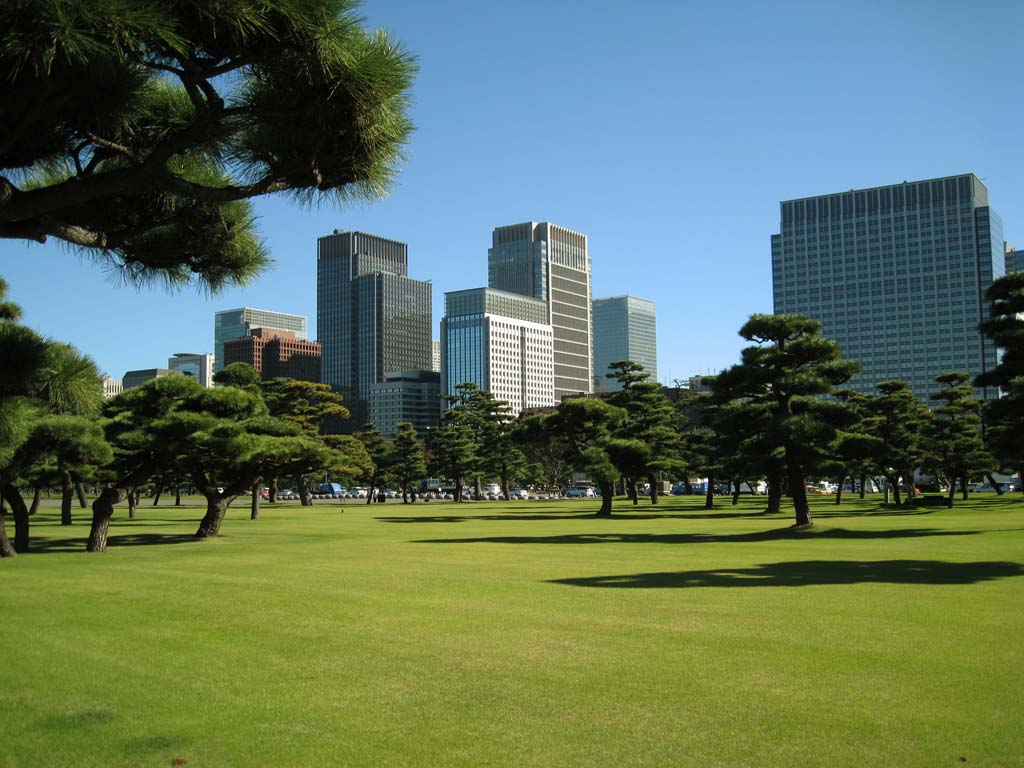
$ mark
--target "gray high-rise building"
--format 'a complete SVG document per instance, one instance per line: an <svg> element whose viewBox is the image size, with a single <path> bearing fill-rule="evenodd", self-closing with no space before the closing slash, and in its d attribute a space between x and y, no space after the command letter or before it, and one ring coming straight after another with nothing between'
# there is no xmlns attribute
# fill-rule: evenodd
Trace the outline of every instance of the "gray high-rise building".
<svg viewBox="0 0 1024 768"><path fill-rule="evenodd" d="M1024 250L1015 250L1011 244L1005 244L1005 273L1008 274L1012 272L1024 270Z"/></svg>
<svg viewBox="0 0 1024 768"><path fill-rule="evenodd" d="M553 329L547 321L549 307L546 302L522 295L489 288L479 288L445 293L445 316L441 322L441 394L455 395L459 384L472 383L508 404L515 415L527 408L555 405Z"/></svg>
<svg viewBox="0 0 1024 768"><path fill-rule="evenodd" d="M394 437L397 432L396 425L401 422L410 422L420 437L424 439L429 429L438 426L441 412L440 387L440 374L436 371L413 370L385 373L383 382L371 385L366 394L368 405L369 421L377 426L381 434L387 437Z"/></svg>
<svg viewBox="0 0 1024 768"><path fill-rule="evenodd" d="M488 252L488 284L491 288L532 297L546 302L548 310L547 323L551 325L554 333L554 385L556 398L592 392L591 264L586 235L547 222L537 223L533 221L496 228L492 233L492 246Z"/></svg>
<svg viewBox="0 0 1024 768"><path fill-rule="evenodd" d="M989 205L987 188L974 174L968 174L785 201L781 203L781 232L771 237L775 313L804 315L820 321L825 335L839 342L843 357L859 361L862 371L845 386L863 393L875 393L877 383L891 378L906 381L916 395L926 401L939 387L933 377L948 371L966 371L974 376L996 365L996 349L977 329L988 313L983 291L1005 271L1002 222ZM994 398L994 389L977 394Z"/></svg>
<svg viewBox="0 0 1024 768"><path fill-rule="evenodd" d="M350 425L358 429L367 417L365 398L370 386L382 382L387 373L412 370L430 370L432 365L431 327L432 323L431 283L408 278L407 244L359 232L336 232L318 239L317 286L317 328L322 350L322 381L345 394L353 414Z"/></svg>
<svg viewBox="0 0 1024 768"><path fill-rule="evenodd" d="M214 353L214 369L216 373L224 368L224 342L247 336L256 328L269 328L293 332L298 340L306 340L308 336L308 319L304 316L244 307L239 309L226 310L215 313Z"/></svg>
<svg viewBox="0 0 1024 768"><path fill-rule="evenodd" d="M657 381L656 325L655 302L630 295L594 299L592 303L593 329L594 389L598 392L620 391L621 385L617 380L607 378L609 365L615 361L629 360L642 365L652 381Z"/></svg>

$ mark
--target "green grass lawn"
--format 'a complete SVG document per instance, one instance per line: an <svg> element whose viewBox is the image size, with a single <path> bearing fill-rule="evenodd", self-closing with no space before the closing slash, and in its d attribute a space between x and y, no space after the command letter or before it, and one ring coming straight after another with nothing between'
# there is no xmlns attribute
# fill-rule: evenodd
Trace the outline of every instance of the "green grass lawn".
<svg viewBox="0 0 1024 768"><path fill-rule="evenodd" d="M1024 766L1024 502L981 494L956 508L905 512L850 498L840 507L815 499L816 527L800 534L787 531L791 515L765 516L761 498L704 511L701 498L667 498L657 507L619 502L615 519L594 519L595 501L468 503L264 505L262 520L251 522L244 502L230 510L218 540L190 542L202 509L144 506L135 522L119 507L106 554L85 555L86 519L61 529L57 510L45 507L33 521L34 553L0 563L0 766L168 766L181 759L189 766L745 766Z"/></svg>

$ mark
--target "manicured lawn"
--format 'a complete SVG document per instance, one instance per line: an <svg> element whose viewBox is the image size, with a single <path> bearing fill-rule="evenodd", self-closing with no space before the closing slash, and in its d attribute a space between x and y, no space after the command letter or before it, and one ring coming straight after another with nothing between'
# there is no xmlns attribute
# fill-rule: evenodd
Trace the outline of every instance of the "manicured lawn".
<svg viewBox="0 0 1024 768"><path fill-rule="evenodd" d="M119 509L105 555L80 552L88 529L84 513L72 529L60 528L57 511L46 507L32 523L36 553L0 563L0 766L169 766L176 759L198 766L447 766L1022 766L1024 755L1024 502L981 494L957 508L907 512L849 499L839 508L816 498L817 527L806 534L786 531L791 516L764 516L762 498L705 512L699 498L669 498L656 508L621 503L611 521L586 517L595 501L387 505L263 506L263 519L250 523L244 502L230 511L218 541L190 542L201 509L143 508L135 522Z"/></svg>

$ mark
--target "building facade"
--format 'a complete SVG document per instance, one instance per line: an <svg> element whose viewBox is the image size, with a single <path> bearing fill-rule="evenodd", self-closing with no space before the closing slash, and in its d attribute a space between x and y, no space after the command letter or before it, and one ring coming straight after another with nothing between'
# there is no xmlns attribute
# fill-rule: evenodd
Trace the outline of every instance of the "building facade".
<svg viewBox="0 0 1024 768"><path fill-rule="evenodd" d="M395 437L397 423L410 422L420 437L424 439L429 429L438 426L440 415L440 373L435 371L412 370L386 373L383 382L370 385L366 396L370 422L376 425L381 434L387 437Z"/></svg>
<svg viewBox="0 0 1024 768"><path fill-rule="evenodd" d="M1011 244L1005 244L1005 273L1008 274L1012 272L1024 270L1024 250L1015 250Z"/></svg>
<svg viewBox="0 0 1024 768"><path fill-rule="evenodd" d="M592 303L594 380L594 392L612 392L621 390L621 385L616 379L607 377L610 363L623 360L630 360L643 366L651 381L657 381L656 321L654 301L626 295L594 299Z"/></svg>
<svg viewBox="0 0 1024 768"><path fill-rule="evenodd" d="M247 336L253 328L273 328L294 333L296 339L303 340L308 339L308 319L303 316L244 307L242 308L222 311L215 313L214 345L214 373L222 370L225 364L224 359L223 346L226 341Z"/></svg>
<svg viewBox="0 0 1024 768"><path fill-rule="evenodd" d="M771 238L775 314L803 314L821 322L824 334L839 343L843 357L859 361L862 371L845 386L872 395L878 382L890 379L904 380L923 401L940 388L933 377L948 371L964 371L976 375L996 365L996 349L977 329L988 313L983 291L1005 271L1001 218L989 207L988 190L976 175L969 174L785 201L780 204L780 232ZM980 397L995 397L995 390L977 391Z"/></svg>
<svg viewBox="0 0 1024 768"><path fill-rule="evenodd" d="M127 390L141 386L147 382L166 375L182 375L175 371L168 369L152 368L154 369L141 369L126 372L122 379L122 391Z"/></svg>
<svg viewBox="0 0 1024 768"><path fill-rule="evenodd" d="M443 395L454 395L459 384L472 382L498 399L507 401L514 415L528 408L550 406L556 403L554 367L554 330L545 320L548 314L547 302L517 294L485 288L445 293L446 312L441 324L441 391Z"/></svg>
<svg viewBox="0 0 1024 768"><path fill-rule="evenodd" d="M556 398L592 393L593 378L591 303L591 264L586 235L546 222L528 222L496 228L492 234L492 246L488 252L488 284L490 288L543 300L547 306L546 323L552 327L554 334L554 377Z"/></svg>
<svg viewBox="0 0 1024 768"><path fill-rule="evenodd" d="M211 388L213 384L214 364L214 355L210 353L177 353L168 360L168 368L190 376L197 380L205 388Z"/></svg>
<svg viewBox="0 0 1024 768"><path fill-rule="evenodd" d="M121 382L109 376L103 375L101 378L102 391L104 399L113 397L122 392L124 388L122 380Z"/></svg>
<svg viewBox="0 0 1024 768"><path fill-rule="evenodd" d="M269 328L254 328L246 336L224 342L224 364L243 363L250 365L260 373L261 379L266 380L281 377L314 382L321 382L321 347L320 343L297 339L293 332Z"/></svg>
<svg viewBox="0 0 1024 768"><path fill-rule="evenodd" d="M385 374L398 371L430 370L432 363L432 328L431 283L408 278L407 244L359 232L336 232L318 239L317 282L317 312L318 334L323 350L322 381L346 396L346 404L353 413L351 424L359 427L368 417L365 398L370 386L384 381Z"/></svg>

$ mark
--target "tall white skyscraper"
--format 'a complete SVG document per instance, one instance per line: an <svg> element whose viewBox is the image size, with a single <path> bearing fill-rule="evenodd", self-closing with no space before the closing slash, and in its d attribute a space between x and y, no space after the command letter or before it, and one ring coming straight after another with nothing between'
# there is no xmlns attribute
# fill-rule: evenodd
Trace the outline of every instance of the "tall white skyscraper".
<svg viewBox="0 0 1024 768"><path fill-rule="evenodd" d="M534 298L546 303L547 321L554 331L554 389L556 398L592 392L593 364L591 306L591 266L586 235L546 222L528 222L497 228L493 231L491 248L488 253L488 283L491 288Z"/></svg>
<svg viewBox="0 0 1024 768"><path fill-rule="evenodd" d="M457 385L470 382L491 393L496 399L507 401L515 415L526 408L549 406L556 403L554 388L554 332L546 320L548 309L545 302L516 294L485 288L445 293L446 314L441 323L441 393L448 395L455 394Z"/></svg>

